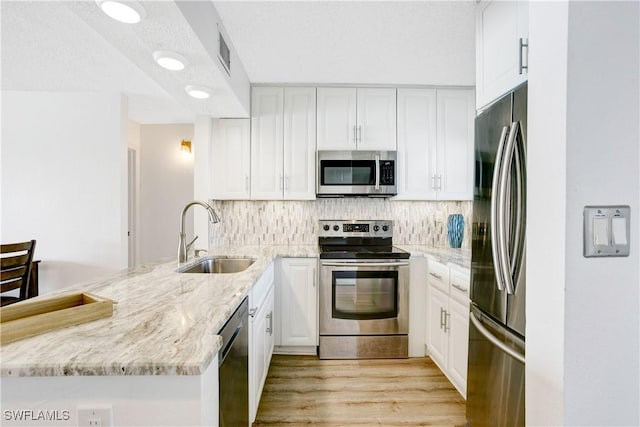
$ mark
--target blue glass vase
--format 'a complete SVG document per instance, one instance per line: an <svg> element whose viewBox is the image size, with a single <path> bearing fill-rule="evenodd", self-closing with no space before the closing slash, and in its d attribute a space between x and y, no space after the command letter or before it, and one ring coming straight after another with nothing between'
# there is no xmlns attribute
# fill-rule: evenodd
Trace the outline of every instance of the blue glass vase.
<svg viewBox="0 0 640 427"><path fill-rule="evenodd" d="M447 225L448 235L448 239L449 243L452 248L460 248L462 245L464 230L464 219L462 214L451 214L448 218Z"/></svg>

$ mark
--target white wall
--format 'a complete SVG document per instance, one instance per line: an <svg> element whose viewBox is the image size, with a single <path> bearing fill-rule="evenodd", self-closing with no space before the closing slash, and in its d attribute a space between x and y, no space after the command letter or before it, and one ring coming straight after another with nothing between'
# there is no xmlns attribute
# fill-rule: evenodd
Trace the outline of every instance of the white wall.
<svg viewBox="0 0 640 427"><path fill-rule="evenodd" d="M526 404L528 425L640 425L639 400L640 277L637 234L639 203L640 79L640 4L636 2L590 2L544 3L532 2L530 19L529 130L529 183L527 321L527 375ZM583 207L589 204L627 204L631 206L631 256L623 258L583 258Z"/></svg>
<svg viewBox="0 0 640 427"><path fill-rule="evenodd" d="M640 166L638 159L640 136L638 120L640 112L640 2L569 2L569 23L567 85L567 192L565 340L565 425L640 425L639 404L640 399L639 380L640 309L638 240L631 240L631 256L623 258L583 258L582 212L584 205L631 205L631 230L637 230L640 210L638 181Z"/></svg>
<svg viewBox="0 0 640 427"><path fill-rule="evenodd" d="M143 263L165 257L177 256L180 219L180 214L186 203L193 199L194 189L193 166L193 154L185 158L180 150L180 142L184 139L192 141L195 127L191 124L180 125L142 125L140 135L140 252L140 262ZM193 212L189 211L187 216L188 220L186 227L188 242L193 238ZM203 234L193 247L207 248L207 235Z"/></svg>
<svg viewBox="0 0 640 427"><path fill-rule="evenodd" d="M126 100L119 94L31 92L2 91L1 242L37 240L35 258L40 260L40 293L45 294L76 283L112 273L127 266L126 215L127 211L126 188Z"/></svg>
<svg viewBox="0 0 640 427"><path fill-rule="evenodd" d="M566 90L567 26L568 6L567 2L530 2L530 39L537 46L529 51L528 124L527 166L528 170L527 195L527 239L526 378L525 382L526 410L526 423L530 426L558 426L563 424L564 360L565 251L566 243Z"/></svg>

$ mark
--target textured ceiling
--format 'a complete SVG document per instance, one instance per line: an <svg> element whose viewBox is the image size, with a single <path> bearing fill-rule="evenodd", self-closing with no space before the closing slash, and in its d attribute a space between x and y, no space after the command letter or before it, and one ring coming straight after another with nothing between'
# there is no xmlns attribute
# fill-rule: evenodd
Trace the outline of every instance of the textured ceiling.
<svg viewBox="0 0 640 427"><path fill-rule="evenodd" d="M233 1L213 2L242 61L251 82L407 84L475 85L475 1L397 1L389 2L367 1L354 2L338 1L261 1L255 2Z"/></svg>

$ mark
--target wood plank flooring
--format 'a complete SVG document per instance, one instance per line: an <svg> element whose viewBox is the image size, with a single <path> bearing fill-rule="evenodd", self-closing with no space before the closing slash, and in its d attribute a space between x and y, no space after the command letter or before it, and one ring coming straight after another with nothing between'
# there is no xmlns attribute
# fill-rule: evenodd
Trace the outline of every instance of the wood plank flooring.
<svg viewBox="0 0 640 427"><path fill-rule="evenodd" d="M382 360L321 360L311 356L282 356L274 355L271 364L254 426L299 426L310 425L326 427L333 426L465 426L465 401L429 358Z"/></svg>

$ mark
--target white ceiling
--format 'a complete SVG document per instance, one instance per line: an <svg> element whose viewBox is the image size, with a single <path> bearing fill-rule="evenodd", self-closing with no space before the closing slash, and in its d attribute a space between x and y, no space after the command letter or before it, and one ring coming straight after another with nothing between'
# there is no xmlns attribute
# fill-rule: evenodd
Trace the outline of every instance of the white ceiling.
<svg viewBox="0 0 640 427"><path fill-rule="evenodd" d="M251 82L258 83L288 82L296 83L414 84L427 85L475 85L475 1L348 1L215 1L214 4L241 59Z"/></svg>
<svg viewBox="0 0 640 427"><path fill-rule="evenodd" d="M268 83L474 85L474 1L353 2L333 1L247 2L214 2L229 36L252 83ZM128 95L130 118L141 123L169 123L192 122L197 113L223 117L228 88L220 84L219 70L173 1L143 1L148 18L134 26L115 22L101 13L93 1L1 1L2 26L2 90L72 91L118 91ZM172 73L158 67L150 56L155 49L173 49L190 58L190 67L178 73ZM206 103L189 98L184 92L185 82L208 85L220 91L218 101Z"/></svg>

